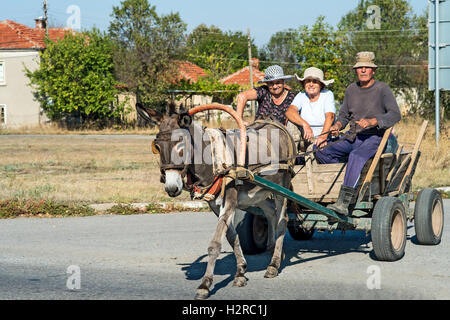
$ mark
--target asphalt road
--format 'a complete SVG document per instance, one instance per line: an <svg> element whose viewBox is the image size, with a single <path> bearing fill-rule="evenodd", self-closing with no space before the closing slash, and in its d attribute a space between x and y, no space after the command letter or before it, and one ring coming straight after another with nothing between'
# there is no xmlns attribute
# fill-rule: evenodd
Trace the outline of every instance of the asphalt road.
<svg viewBox="0 0 450 320"><path fill-rule="evenodd" d="M188 300L194 298L195 291L206 268L206 251L215 228L216 218L212 213L180 213L124 216L99 216L76 218L24 218L0 220L0 299L161 299ZM248 286L241 288L232 287L235 270L235 259L228 244L224 245L217 263L211 299L250 300L283 299L450 299L450 217L450 200L445 200L445 228L441 244L437 246L422 246L415 243L414 225L409 225L406 255L402 260L395 262L380 262L373 259L370 238L363 232L350 232L318 233L308 242L295 241L287 234L285 241L286 259L283 263L280 275L274 279L263 278L270 257L266 254L247 256L248 268Z"/></svg>

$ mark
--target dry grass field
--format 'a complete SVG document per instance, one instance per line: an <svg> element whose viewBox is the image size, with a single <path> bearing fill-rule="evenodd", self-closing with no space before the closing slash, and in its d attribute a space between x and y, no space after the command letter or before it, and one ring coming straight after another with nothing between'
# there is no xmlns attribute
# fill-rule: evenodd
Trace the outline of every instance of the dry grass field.
<svg viewBox="0 0 450 320"><path fill-rule="evenodd" d="M433 187L450 186L450 121L447 121L440 133L439 148L436 148L436 140L434 123L429 123L427 129L425 136L420 148L421 156L413 178L413 189L416 190L428 187ZM399 143L403 145L405 149L412 150L423 121L423 120L415 118L406 118L394 127L394 131L398 138Z"/></svg>
<svg viewBox="0 0 450 320"><path fill-rule="evenodd" d="M41 134L37 137L10 135L1 135L0 140L0 200L17 199L26 201L47 199L55 201L86 203L120 202L124 203L143 202L172 201L165 193L160 182L158 157L151 153L150 139L95 137L85 137L84 134L100 132L78 132L82 135L68 137L63 134L75 132L59 132L55 129L44 132L34 129L24 133ZM434 124L429 124L427 132L421 147L422 155L413 180L413 190L427 187L450 186L450 123L447 122L440 139L439 149L435 149ZM422 120L416 119L405 119L394 128L401 144L407 149L411 149L416 139ZM141 130L126 132L133 134L149 134L154 132ZM178 200L187 200L190 196L184 191ZM57 137L44 135L62 133L62 135ZM8 131L10 134L19 132ZM99 133L112 133L107 131Z"/></svg>
<svg viewBox="0 0 450 320"><path fill-rule="evenodd" d="M56 201L73 201L87 203L120 202L150 202L168 200L159 181L159 169L158 158L151 153L150 145L151 139L119 138L94 138L81 136L73 137L67 137L63 135L58 137L48 137L44 135L39 137L17 136L4 136L0 138L0 151L2 155L2 160L0 166L0 199L30 199L34 200L43 199L48 199Z"/></svg>

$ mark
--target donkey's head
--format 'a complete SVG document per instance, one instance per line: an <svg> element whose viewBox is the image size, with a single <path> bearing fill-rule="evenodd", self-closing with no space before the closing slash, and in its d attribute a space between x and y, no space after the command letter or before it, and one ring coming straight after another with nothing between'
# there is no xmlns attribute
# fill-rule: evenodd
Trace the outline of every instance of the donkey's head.
<svg viewBox="0 0 450 320"><path fill-rule="evenodd" d="M188 129L192 122L192 117L188 114L184 112L180 113L176 113L172 104L169 108L169 115L165 115L155 110L144 107L141 103L137 103L136 106L137 111L142 118L150 122L158 124L160 132L156 135L156 139L152 143L152 152L160 155L160 161L161 181L164 185L165 190L169 196L174 197L180 195L183 189L183 179L186 174L188 164L190 163L191 154L190 135Z"/></svg>

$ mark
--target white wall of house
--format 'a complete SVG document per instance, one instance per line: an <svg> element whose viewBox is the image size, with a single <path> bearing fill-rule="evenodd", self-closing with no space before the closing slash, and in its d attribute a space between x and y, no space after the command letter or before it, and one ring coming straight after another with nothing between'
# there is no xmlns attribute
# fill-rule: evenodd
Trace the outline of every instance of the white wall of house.
<svg viewBox="0 0 450 320"><path fill-rule="evenodd" d="M32 71L36 70L39 65L39 52L32 50L0 50L0 105L3 105L5 114L3 126L9 128L28 126L34 126L39 125L40 119L40 104L35 99L32 92L32 88L27 84L31 83L25 74L25 66Z"/></svg>

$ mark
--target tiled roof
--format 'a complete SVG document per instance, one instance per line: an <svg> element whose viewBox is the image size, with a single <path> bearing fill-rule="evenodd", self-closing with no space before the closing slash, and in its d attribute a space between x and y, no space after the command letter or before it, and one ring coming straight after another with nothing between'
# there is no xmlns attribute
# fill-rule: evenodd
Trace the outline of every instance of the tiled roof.
<svg viewBox="0 0 450 320"><path fill-rule="evenodd" d="M250 85L250 71L248 66L247 66L228 76L220 80L222 82L225 84L238 84L243 87L251 86ZM253 82L254 83L263 79L264 79L264 73L255 68L252 68Z"/></svg>
<svg viewBox="0 0 450 320"><path fill-rule="evenodd" d="M183 79L190 80L194 82L197 82L199 78L204 77L208 75L205 70L198 66L188 61L177 61L176 63L178 64L179 70L179 78L177 79Z"/></svg>
<svg viewBox="0 0 450 320"><path fill-rule="evenodd" d="M39 28L31 28L10 20L0 21L0 49L45 49L45 44L44 40L45 36L45 29ZM49 38L54 41L59 39L63 39L66 32L74 32L70 29L66 28L49 28Z"/></svg>

